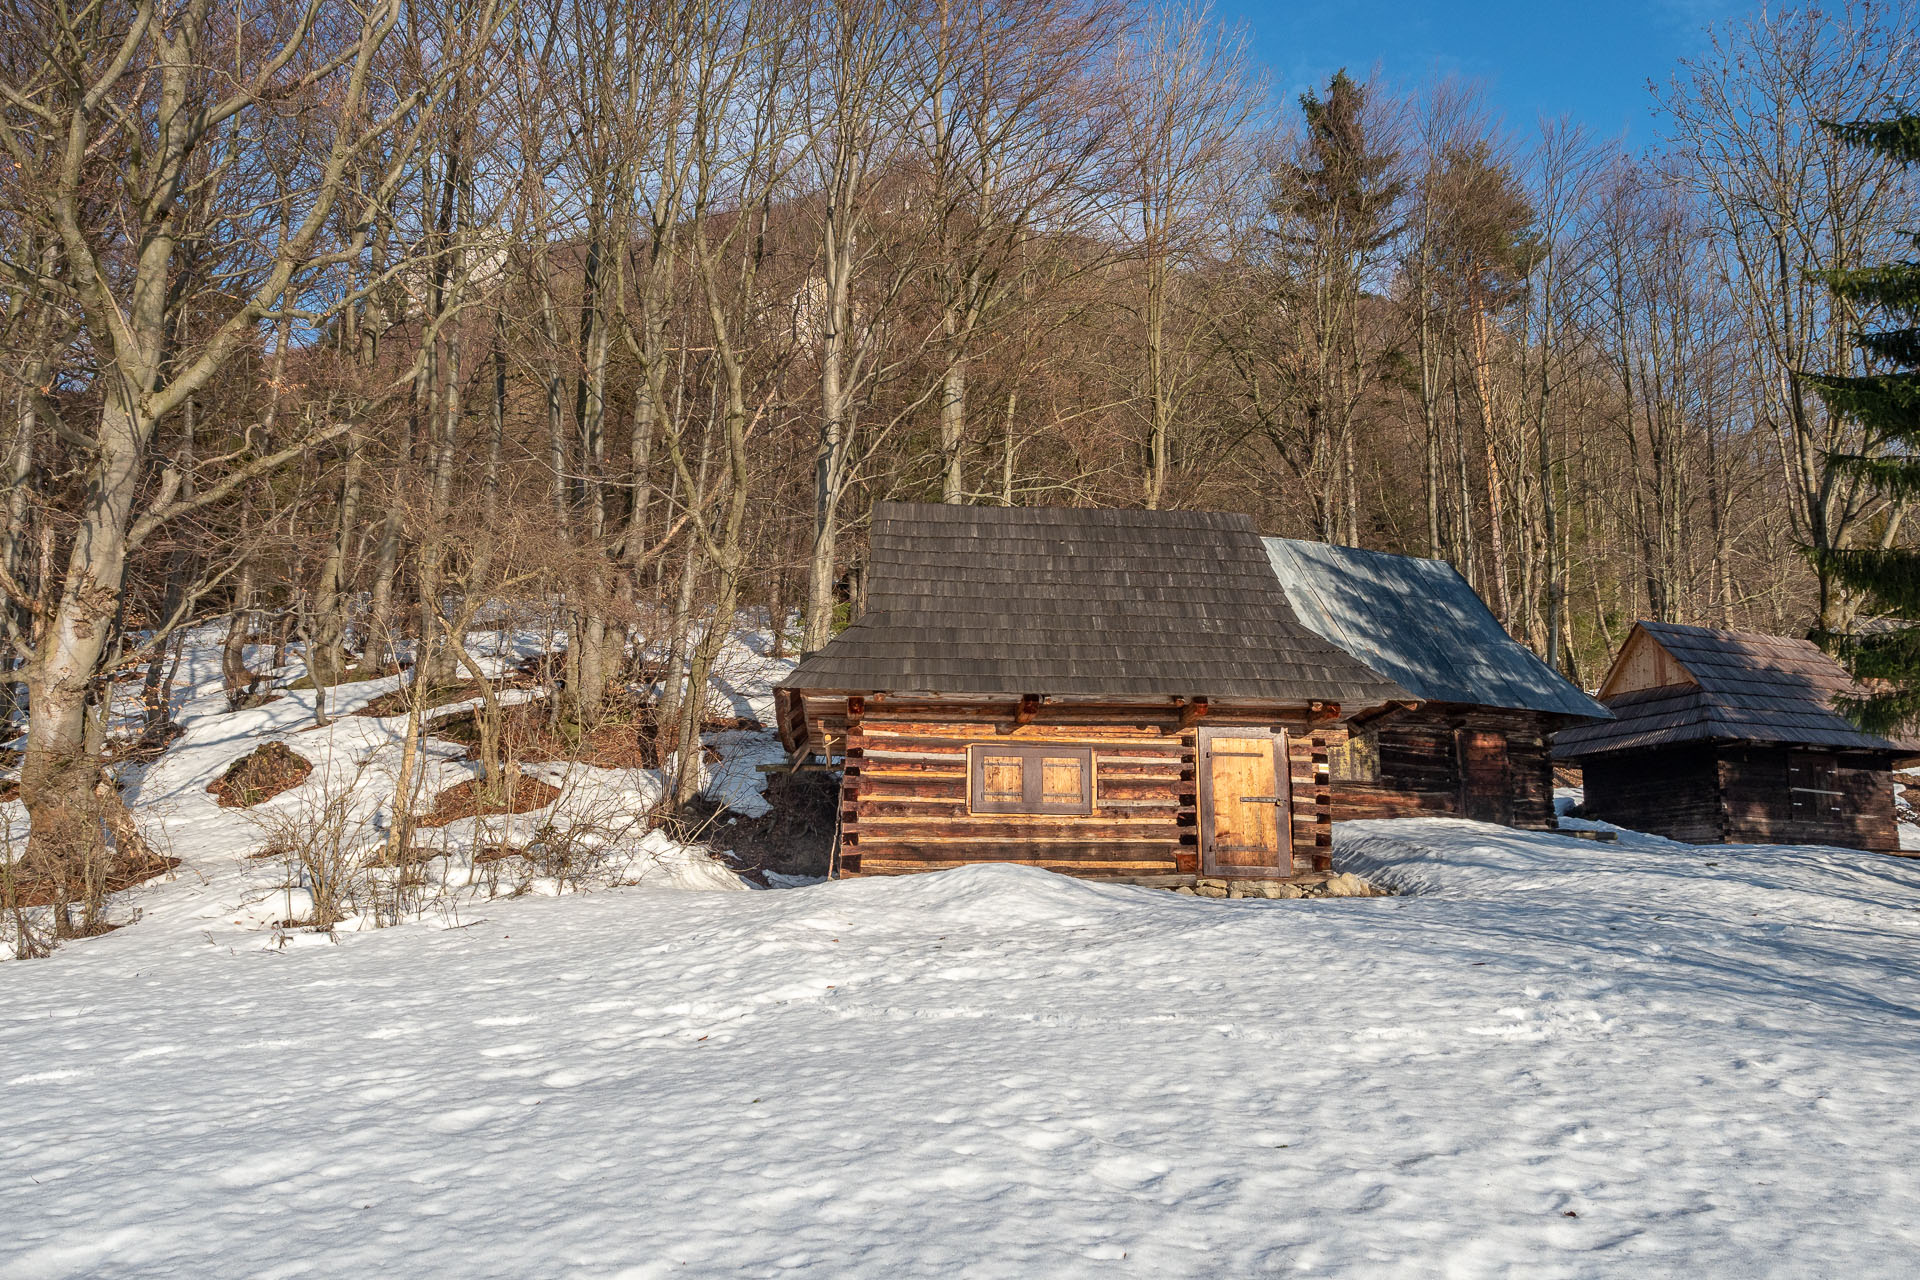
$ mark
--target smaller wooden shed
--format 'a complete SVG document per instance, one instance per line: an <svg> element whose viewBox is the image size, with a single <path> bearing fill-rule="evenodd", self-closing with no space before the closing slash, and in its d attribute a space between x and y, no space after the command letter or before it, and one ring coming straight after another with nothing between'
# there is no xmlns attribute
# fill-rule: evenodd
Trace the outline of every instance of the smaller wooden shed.
<svg viewBox="0 0 1920 1280"><path fill-rule="evenodd" d="M1599 692L1615 719L1565 730L1554 740L1554 757L1582 767L1586 816L1689 843L1807 843L1885 851L1898 850L1892 768L1911 747L1860 730L1835 709L1834 699L1859 691L1841 664L1807 640L1644 621L1635 624Z"/></svg>
<svg viewBox="0 0 1920 1280"><path fill-rule="evenodd" d="M1420 816L1455 816L1531 829L1555 826L1550 736L1560 729L1611 714L1509 636L1469 583L1447 562L1281 538L1266 538L1270 560L1295 613L1306 626L1423 701L1417 709L1357 716L1329 750L1334 820Z"/></svg>
<svg viewBox="0 0 1920 1280"><path fill-rule="evenodd" d="M1326 769L1328 736L1348 717L1412 696L1296 621L1249 517L1221 513L878 504L873 519L866 614L821 650L805 657L776 691L778 730L794 765L843 769L834 875L898 874L982 862L1015 862L1083 876L1165 883L1197 875L1271 880L1330 865L1330 806Z"/></svg>

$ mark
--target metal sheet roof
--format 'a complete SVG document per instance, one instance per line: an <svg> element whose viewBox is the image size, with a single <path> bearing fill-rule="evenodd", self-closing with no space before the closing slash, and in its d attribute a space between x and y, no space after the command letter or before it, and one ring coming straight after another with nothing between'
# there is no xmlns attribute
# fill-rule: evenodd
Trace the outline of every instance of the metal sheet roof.
<svg viewBox="0 0 1920 1280"><path fill-rule="evenodd" d="M1608 717L1610 713L1510 637L1465 579L1446 562L1282 538L1265 538L1265 545L1274 571L1302 623L1422 699L1584 717Z"/></svg>
<svg viewBox="0 0 1920 1280"><path fill-rule="evenodd" d="M1861 692L1841 664L1808 640L1643 621L1635 624L1674 658L1697 683L1628 691L1606 699L1617 719L1609 723L1582 725L1563 731L1553 741L1556 758L1575 758L1609 752L1704 741L1762 742L1869 751L1911 751L1913 746L1862 732L1833 707L1834 698Z"/></svg>
<svg viewBox="0 0 1920 1280"><path fill-rule="evenodd" d="M886 503L875 506L866 613L859 621L800 663L782 684L796 689L1010 695L1196 697L1302 703L1322 700L1358 709L1412 696L1297 621L1276 581L1254 525L1245 515L1184 511L993 507Z"/></svg>

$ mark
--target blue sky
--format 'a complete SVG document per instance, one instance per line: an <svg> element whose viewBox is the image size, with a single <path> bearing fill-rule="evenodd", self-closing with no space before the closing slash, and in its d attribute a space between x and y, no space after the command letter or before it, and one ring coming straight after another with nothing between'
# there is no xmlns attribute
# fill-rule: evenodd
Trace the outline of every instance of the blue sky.
<svg viewBox="0 0 1920 1280"><path fill-rule="evenodd" d="M1263 3L1258 0L1215 0L1221 18L1246 23L1256 54L1270 70L1276 96L1289 104L1301 89L1343 67L1361 78L1377 65L1389 81L1411 87L1450 73L1485 81L1491 102L1515 131L1531 132L1538 116L1569 114L1603 138L1624 133L1631 147L1648 144L1655 135L1646 83L1651 78L1664 84L1678 58L1702 48L1704 24L1748 11L1752 6L1727 0L1598 0L1574 5L1553 0L1415 3L1410 0L1299 0L1295 3Z"/></svg>

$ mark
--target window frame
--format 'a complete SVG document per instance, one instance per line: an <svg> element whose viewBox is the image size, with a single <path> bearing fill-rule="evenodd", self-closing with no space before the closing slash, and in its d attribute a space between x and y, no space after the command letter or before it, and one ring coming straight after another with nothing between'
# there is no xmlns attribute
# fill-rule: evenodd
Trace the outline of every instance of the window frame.
<svg viewBox="0 0 1920 1280"><path fill-rule="evenodd" d="M1786 753L1787 815L1789 820L1827 825L1843 824L1847 818L1846 791L1842 785L1843 761L1839 753L1815 749L1789 748ZM1810 813L1802 812L1802 804L1814 810ZM1795 781L1797 771L1801 780Z"/></svg>
<svg viewBox="0 0 1920 1280"><path fill-rule="evenodd" d="M988 816L1051 816L1090 817L1095 807L1095 753L1092 745L1081 745L1020 742L1016 743L970 743L967 747L966 797L968 814ZM1059 759L1073 757L1081 767L1081 798L1071 807L1044 801L1044 770L1038 763L1048 758ZM989 755L1022 759L1022 799L1018 802L989 802L984 800L986 759Z"/></svg>
<svg viewBox="0 0 1920 1280"><path fill-rule="evenodd" d="M1379 732L1378 727L1351 728L1345 740L1329 752L1329 782L1358 785L1376 785L1382 782L1383 776ZM1364 764L1364 770L1355 768L1356 764Z"/></svg>

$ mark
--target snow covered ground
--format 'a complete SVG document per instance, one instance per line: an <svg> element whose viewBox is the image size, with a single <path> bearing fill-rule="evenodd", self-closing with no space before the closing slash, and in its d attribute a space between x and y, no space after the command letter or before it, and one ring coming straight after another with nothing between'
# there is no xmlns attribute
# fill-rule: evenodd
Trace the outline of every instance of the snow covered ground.
<svg viewBox="0 0 1920 1280"><path fill-rule="evenodd" d="M37 962L1 966L0 1276L862 1276L1908 1276L1920 1255L1914 1080L1920 1041L1920 864L1826 849L1686 848L1639 836L1610 845L1434 820L1342 826L1339 864L1406 891L1398 898L1214 902L1003 867L741 894L650 887L486 902L450 928L415 924L284 951L168 907L169 895L217 895L218 876L144 890L155 915Z"/></svg>
<svg viewBox="0 0 1920 1280"><path fill-rule="evenodd" d="M282 862L252 858L272 817L353 788L355 821L382 831L400 721L345 715L393 686L380 680L334 690L332 726L312 728L310 692L229 714L210 645L188 648L175 745L129 780L128 798L182 867L115 901L119 931L0 969L0 1278L155 1275L708 1276L1909 1275L1920 1252L1912 1081L1920 1050L1920 863L1823 849L1693 848L1627 832L1611 845L1444 820L1338 827L1337 864L1402 892L1387 899L1216 902L1000 867L748 893L703 851L634 825L612 887L579 894L537 877L508 898L471 857L486 842L527 841L569 813L643 815L662 785L656 771L528 766L563 789L550 810L436 828L435 883L394 929L358 917L331 936L276 926L303 909ZM282 740L316 764L309 781L252 811L218 808L204 788L234 759L266 740ZM721 667L712 714L770 719L770 685L785 667L742 632ZM767 734L722 730L708 792L748 818L765 807L754 765L779 753ZM455 743L434 743L423 796L473 775ZM546 638L502 635L477 646L499 665Z"/></svg>
<svg viewBox="0 0 1920 1280"><path fill-rule="evenodd" d="M124 897L109 918L119 923L138 910L142 928L200 929L214 941L240 946L315 945L327 939L273 925L312 914L299 871L287 858L249 858L293 824L311 829L336 812L353 845L378 845L389 831L405 717L352 714L400 686L400 676L347 684L328 690L329 725L314 726L314 692L281 687L304 671L297 664L277 672L272 702L235 713L228 709L220 679L219 627L187 637L173 700L181 735L157 761L123 770L124 794L157 851L184 862L173 881ZM378 919L418 917L456 926L476 901L503 891L558 894L572 885L519 862L475 866L475 851L500 845L523 847L562 838L595 844L599 878L706 888L744 888L744 883L701 850L649 829L651 811L666 789L661 770L597 768L571 761L524 765L524 774L559 790L555 804L523 814L464 819L417 832L413 846L440 854L427 867L427 883L390 896L390 906L350 914L343 929L372 928ZM772 719L772 686L793 662L768 657L764 636L743 630L721 654L708 714ZM765 813L764 780L755 765L785 756L770 734L731 730L707 735L719 761L702 765L706 792L745 818ZM228 766L267 742L281 742L314 767L304 783L253 808L221 808L207 788ZM443 790L479 776L462 743L426 737L413 805L424 813ZM477 633L468 642L483 668L497 674L551 643L545 635ZM14 800L0 805L0 821L16 846L26 835L25 809ZM116 685L116 710L129 722L139 715L137 682ZM430 721L479 705L476 699L433 708ZM505 689L499 699L506 705L535 696L529 689ZM264 649L251 649L248 661L258 671L268 662Z"/></svg>

